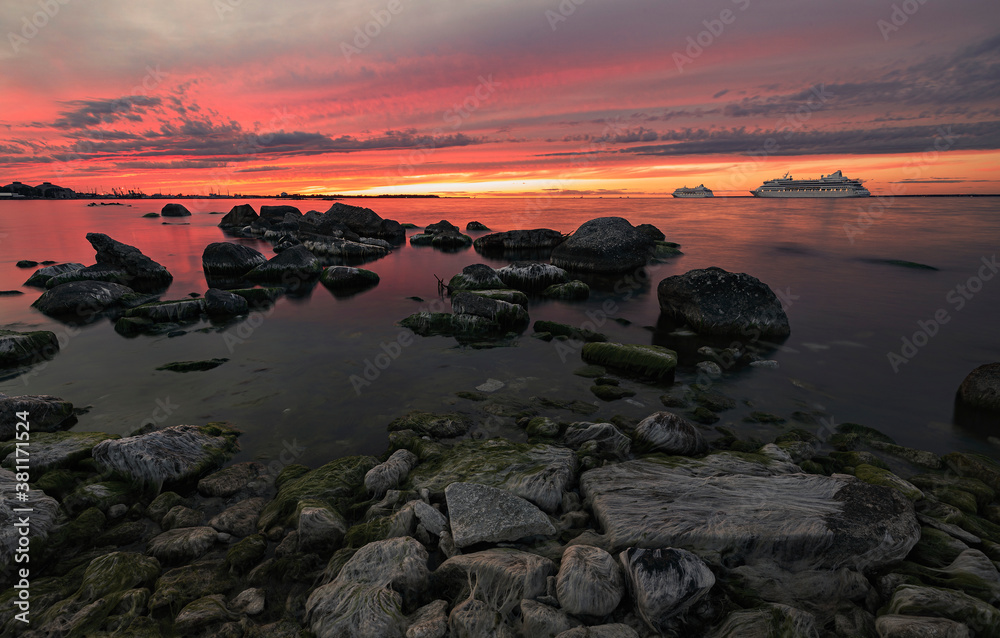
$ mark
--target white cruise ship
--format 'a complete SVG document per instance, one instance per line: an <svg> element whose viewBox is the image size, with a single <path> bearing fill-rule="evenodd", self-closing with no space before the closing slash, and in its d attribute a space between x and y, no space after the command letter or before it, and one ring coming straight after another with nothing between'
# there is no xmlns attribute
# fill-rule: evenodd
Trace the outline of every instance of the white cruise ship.
<svg viewBox="0 0 1000 638"><path fill-rule="evenodd" d="M756 197L795 198L830 198L853 197L869 197L870 193L862 184L861 180L845 178L840 170L832 174L823 176L818 179L795 180L787 172L784 177L765 181L761 186L749 192Z"/></svg>
<svg viewBox="0 0 1000 638"><path fill-rule="evenodd" d="M702 184L694 188L690 188L684 187L676 189L673 193L673 197L680 198L698 198L713 197L714 193Z"/></svg>

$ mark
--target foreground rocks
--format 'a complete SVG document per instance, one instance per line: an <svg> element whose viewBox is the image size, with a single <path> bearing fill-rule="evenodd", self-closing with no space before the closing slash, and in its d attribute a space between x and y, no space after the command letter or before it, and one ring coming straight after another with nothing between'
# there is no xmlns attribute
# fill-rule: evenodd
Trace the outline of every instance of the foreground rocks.
<svg viewBox="0 0 1000 638"><path fill-rule="evenodd" d="M731 273L719 268L693 270L681 275L669 277L659 283L657 293L662 314L679 323L688 325L699 334L714 335L743 335L755 339L761 337L781 338L790 335L788 319L778 298L769 287L750 275L742 273Z"/></svg>
<svg viewBox="0 0 1000 638"><path fill-rule="evenodd" d="M590 220L578 228L576 232L552 250L552 264L570 271L606 273L622 273L635 270L647 264L652 257L655 242L649 235L635 228L625 218L615 217L608 217Z"/></svg>
<svg viewBox="0 0 1000 638"><path fill-rule="evenodd" d="M127 275L127 285L137 290L144 291L152 291L164 289L173 280L173 276L160 264L152 260L135 247L119 242L102 233L88 233L86 237L96 251L96 260L99 265L103 264L113 268L123 270Z"/></svg>
<svg viewBox="0 0 1000 638"><path fill-rule="evenodd" d="M13 367L42 361L52 358L59 350L59 344L56 335L49 331L20 332L9 330L0 330L0 369Z"/></svg>
<svg viewBox="0 0 1000 638"><path fill-rule="evenodd" d="M971 372L963 381L959 388L957 395L957 402L966 409L976 410L1000 414L1000 363L991 363L980 366Z"/></svg>

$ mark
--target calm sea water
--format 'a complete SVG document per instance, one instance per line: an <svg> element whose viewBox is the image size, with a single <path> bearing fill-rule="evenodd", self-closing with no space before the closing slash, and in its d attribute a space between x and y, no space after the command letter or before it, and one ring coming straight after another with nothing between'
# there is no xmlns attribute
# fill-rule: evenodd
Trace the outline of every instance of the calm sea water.
<svg viewBox="0 0 1000 638"><path fill-rule="evenodd" d="M283 298L268 315L218 331L196 332L197 324L181 337L121 338L107 320L73 331L29 308L41 292L21 285L31 272L14 266L19 259L95 262L85 234L96 230L138 247L176 276L164 300L207 290L200 258L206 244L226 240L212 211L227 211L232 205L288 203L325 210L330 202L184 201L196 214L184 219L146 219L143 213L158 212L164 201L131 201L129 206L87 207L85 201L0 202L0 290L21 290L26 294L0 298L0 322L10 328L54 330L66 338L58 357L0 385L7 394L53 394L89 409L75 429L125 433L154 418L168 424L229 420L244 429L240 459L275 458L290 447L301 447L297 461L313 465L347 454L383 452L388 422L410 410L474 410L477 405L454 396L494 378L505 385L496 394L522 399L535 395L601 404L591 421L619 414L639 418L663 407L658 398L664 389L623 381L638 394L628 402L600 403L589 391L590 382L571 373L582 364L578 356L561 357L554 345L524 336L512 347L481 350L460 347L449 337L416 338L359 394L350 380L404 333L395 322L437 298L435 275L446 279L470 263L484 262L499 268L508 261L484 258L471 249L452 254L404 245L385 258L365 266L382 276L379 287L346 299L335 297L321 285L301 299ZM685 255L650 269L647 281L625 286L597 282L589 302L534 301L530 317L582 325L610 299L625 325L609 320L599 328L616 341L657 344L670 338L655 329L659 313L654 286L664 277L711 265L752 274L786 296L792 335L773 355L780 367L729 372L713 387L742 402L718 423L767 440L792 425L762 426L742 422L751 409L788 416L794 411L811 411L880 428L903 444L936 451L973 450L998 455L987 428L974 431L953 423L953 396L964 376L978 365L1000 360L1000 279L981 267L1000 251L1000 199L943 198L880 200L770 200L717 198L709 200L639 199L442 199L358 200L384 217L421 225L446 219L460 226L477 219L495 230L544 227L570 232L587 219L614 214L656 226L681 245ZM895 371L887 358L942 308L950 319ZM226 364L207 372L180 374L155 370L165 362L226 357ZM939 270L911 269L874 260L920 261ZM271 256L267 243L238 239ZM681 370L677 384L692 384L695 375ZM490 435L496 422L480 425Z"/></svg>

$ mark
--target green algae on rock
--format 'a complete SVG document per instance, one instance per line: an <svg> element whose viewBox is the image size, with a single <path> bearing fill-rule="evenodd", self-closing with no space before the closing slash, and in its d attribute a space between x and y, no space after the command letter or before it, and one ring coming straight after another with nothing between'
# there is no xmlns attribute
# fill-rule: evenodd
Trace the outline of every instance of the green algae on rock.
<svg viewBox="0 0 1000 638"><path fill-rule="evenodd" d="M580 352L585 363L603 366L661 382L673 382L677 359L677 353L661 346L649 345L610 343L587 343Z"/></svg>

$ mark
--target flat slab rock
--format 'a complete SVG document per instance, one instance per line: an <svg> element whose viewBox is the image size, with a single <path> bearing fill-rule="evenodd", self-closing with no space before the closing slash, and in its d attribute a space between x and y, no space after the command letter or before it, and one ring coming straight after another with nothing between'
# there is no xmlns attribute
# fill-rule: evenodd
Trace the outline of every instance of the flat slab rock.
<svg viewBox="0 0 1000 638"><path fill-rule="evenodd" d="M505 541L512 541L535 535L553 535L557 532L546 515L533 504L504 490L473 483L453 483L445 489L452 534L456 545L461 548L483 542L495 543Z"/></svg>
<svg viewBox="0 0 1000 638"><path fill-rule="evenodd" d="M608 546L619 551L629 547L683 547L711 562L720 563L723 557L747 564L775 562L789 570L852 568L865 571L903 559L919 538L919 526L911 504L897 491L864 483L843 474L830 477L801 473L794 464L748 458L722 453L701 460L655 456L590 470L581 475L581 490L604 531Z"/></svg>

